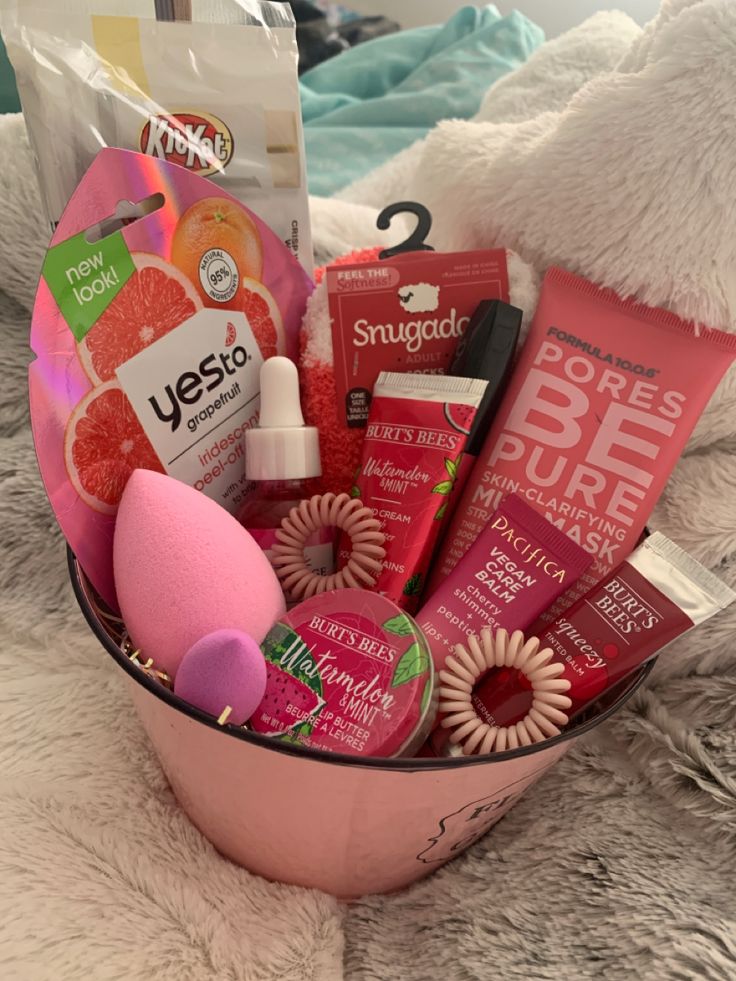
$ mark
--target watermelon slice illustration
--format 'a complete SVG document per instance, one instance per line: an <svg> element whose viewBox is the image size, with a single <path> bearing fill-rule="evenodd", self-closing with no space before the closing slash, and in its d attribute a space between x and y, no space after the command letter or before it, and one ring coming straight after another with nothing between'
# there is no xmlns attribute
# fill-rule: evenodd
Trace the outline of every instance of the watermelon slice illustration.
<svg viewBox="0 0 736 981"><path fill-rule="evenodd" d="M313 728L313 722L326 703L313 689L271 662L267 660L267 682L266 691L258 711L266 713L274 719L280 719L290 704L299 709L300 719L284 732L275 734L274 738L292 742L299 742L301 737L309 735ZM307 713L307 718L303 717L300 713Z"/></svg>
<svg viewBox="0 0 736 981"><path fill-rule="evenodd" d="M457 431L466 435L470 434L470 427L474 415L477 410L473 406L451 403L444 403L444 413L445 417L451 426Z"/></svg>
<svg viewBox="0 0 736 981"><path fill-rule="evenodd" d="M279 740L298 743L311 734L316 719L326 703L323 697L322 681L311 654L300 636L284 624L278 622L272 629L262 647L266 656L267 681L265 694L258 708L251 719L252 728Z"/></svg>

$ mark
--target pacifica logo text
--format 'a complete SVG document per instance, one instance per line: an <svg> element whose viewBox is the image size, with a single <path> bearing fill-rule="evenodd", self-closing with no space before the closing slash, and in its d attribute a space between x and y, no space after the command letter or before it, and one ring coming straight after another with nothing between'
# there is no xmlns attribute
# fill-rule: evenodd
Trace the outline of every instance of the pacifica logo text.
<svg viewBox="0 0 736 981"><path fill-rule="evenodd" d="M524 561L540 569L547 575L561 583L565 582L566 570L560 567L557 562L546 554L543 550L529 541L523 534L519 534L509 523L508 519L500 514L495 520L491 527L499 532L501 537L508 543L510 547L522 557Z"/></svg>

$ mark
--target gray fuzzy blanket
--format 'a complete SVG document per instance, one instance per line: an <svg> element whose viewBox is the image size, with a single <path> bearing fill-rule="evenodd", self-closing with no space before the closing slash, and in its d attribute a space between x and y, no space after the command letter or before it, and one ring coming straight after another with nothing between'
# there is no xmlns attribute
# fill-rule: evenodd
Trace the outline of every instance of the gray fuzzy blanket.
<svg viewBox="0 0 736 981"><path fill-rule="evenodd" d="M220 858L181 813L132 712L117 669L99 647L79 615L67 580L63 543L45 497L35 464L26 403L28 312L43 245L43 229L33 220L36 196L19 120L4 120L0 129L0 198L4 205L0 249L6 295L0 295L0 341L3 357L0 403L0 975L4 981L113 981L239 981L392 981L538 979L727 979L736 977L736 899L732 882L736 847L736 676L733 643L736 612L720 617L665 654L646 686L617 717L588 736L471 851L424 882L396 896L366 898L346 908L322 894L268 883ZM564 107L575 92L574 121L585 120L587 90L598 112L616 64L629 58L624 93L660 69L673 99L677 66L653 65L669 49L660 38L680 22L690 84L708 86L706 61L719 72L711 100L727 119L736 89L732 56L736 32L731 3L666 3L659 22L643 34L622 15L604 15L542 49L522 70L492 89L483 112L500 111L504 128L539 113L538 144L552 147ZM652 522L736 586L736 423L733 378L722 389L669 485ZM315 237L323 255L363 241L373 220L366 184L356 203L315 201ZM734 266L726 246L712 261L712 307L733 330ZM411 177L411 153L381 177L388 199ZM537 266L546 256L539 227L525 259ZM733 180L723 191L721 220L733 218ZM494 134L484 130L491 177ZM569 263L585 273L585 257L572 256ZM691 212L682 248L693 233ZM731 142L723 147L733 168Z"/></svg>

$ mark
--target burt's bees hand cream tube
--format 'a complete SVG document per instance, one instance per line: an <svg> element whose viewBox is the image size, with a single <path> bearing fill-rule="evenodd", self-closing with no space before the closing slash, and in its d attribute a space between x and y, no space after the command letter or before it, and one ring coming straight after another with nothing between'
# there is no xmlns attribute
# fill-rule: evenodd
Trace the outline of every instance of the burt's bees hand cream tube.
<svg viewBox="0 0 736 981"><path fill-rule="evenodd" d="M510 384L454 515L437 561L440 580L452 570L484 528L503 495L515 492L593 556L592 566L544 617L549 621L600 580L632 551L680 453L721 377L736 356L736 335L693 325L668 312L619 298L615 293L556 267L547 272L530 332Z"/></svg>
<svg viewBox="0 0 736 981"><path fill-rule="evenodd" d="M502 502L475 543L416 616L432 652L436 667L439 671L456 644L463 643L470 634L478 634L483 627L504 628L510 633L527 627L566 590L570 588L590 565L592 557L517 496L511 494Z"/></svg>
<svg viewBox="0 0 736 981"><path fill-rule="evenodd" d="M485 380L433 375L381 372L375 385L362 452L361 465L351 494L373 510L385 536L385 555L375 590L411 612L418 607L430 561L446 516L461 459L473 421L487 385ZM341 547L340 557L343 562L347 553Z"/></svg>

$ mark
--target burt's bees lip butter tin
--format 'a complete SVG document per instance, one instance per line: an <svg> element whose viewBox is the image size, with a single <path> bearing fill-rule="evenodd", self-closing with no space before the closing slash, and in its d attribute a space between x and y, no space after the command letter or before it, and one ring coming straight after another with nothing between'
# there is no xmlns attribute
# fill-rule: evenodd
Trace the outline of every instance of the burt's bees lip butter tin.
<svg viewBox="0 0 736 981"><path fill-rule="evenodd" d="M360 756L391 757L411 754L423 744L436 716L435 673L427 642L415 622L394 603L380 595L361 590L342 589L311 597L284 615L271 630L261 646L267 661L268 678L265 696L249 723L253 730L284 741L314 748Z"/></svg>

